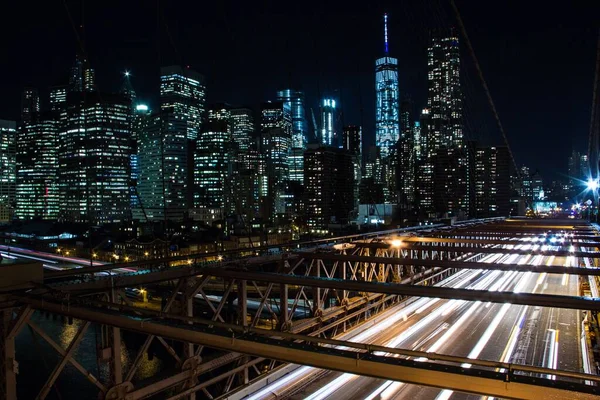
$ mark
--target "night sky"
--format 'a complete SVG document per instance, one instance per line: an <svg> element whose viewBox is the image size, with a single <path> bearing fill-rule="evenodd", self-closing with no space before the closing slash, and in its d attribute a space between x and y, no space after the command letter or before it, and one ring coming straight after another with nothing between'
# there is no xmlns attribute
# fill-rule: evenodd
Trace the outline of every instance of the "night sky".
<svg viewBox="0 0 600 400"><path fill-rule="evenodd" d="M427 91L426 47L430 28L447 28L457 25L448 1L341 2L151 1L87 1L82 14L82 0L14 1L3 6L3 21L0 25L0 45L3 61L0 65L0 119L19 119L20 92L25 85L38 87L46 108L49 86L64 83L79 46L71 20L78 26L84 17L84 46L96 74L100 91L118 91L122 81L122 71L129 69L139 98L157 107L159 66L173 64L187 65L206 76L208 102L226 102L257 107L260 102L274 98L276 90L290 86L305 89L308 105L317 112L317 98L329 93L341 99L344 124L363 124L367 143L374 143L374 60L383 53L382 13L389 12L390 54L398 58L401 97L412 97L416 112L425 106ZM518 163L539 169L545 178L553 178L566 171L567 156L573 148L586 152L590 115L597 35L600 24L600 1L556 2L534 1L484 2L456 0L486 78ZM463 83L467 137L498 144L500 137L466 47L462 45Z"/></svg>

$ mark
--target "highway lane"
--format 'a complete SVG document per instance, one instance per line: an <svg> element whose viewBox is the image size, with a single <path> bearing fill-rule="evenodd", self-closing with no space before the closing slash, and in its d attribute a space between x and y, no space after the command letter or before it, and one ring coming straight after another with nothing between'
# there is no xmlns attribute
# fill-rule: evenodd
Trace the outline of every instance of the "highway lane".
<svg viewBox="0 0 600 400"><path fill-rule="evenodd" d="M440 320L441 316L448 319L452 318L451 309L458 306L463 307L465 302L461 302L454 300L444 300L423 298L403 309L397 308L401 311L391 315L395 321L392 325L386 320L387 326L379 326L377 330L372 331L370 336L363 334L356 335L350 340L363 342L367 341L380 344L387 344L391 342L390 338L401 336L408 338L414 337L421 329L435 321ZM296 383L306 382L307 377L316 374L320 374L319 370L308 367L299 367L292 373L287 375L265 388L246 398L257 399L275 398L288 390ZM489 288L494 285L501 287L503 283L494 283L494 279L504 272L498 271L490 275L481 270L463 270L443 282L444 286L459 287L467 287L477 289ZM499 258L507 258L511 257L491 254L484 257L491 262ZM337 373L330 373L324 379L329 380Z"/></svg>
<svg viewBox="0 0 600 400"><path fill-rule="evenodd" d="M579 311L535 307L460 302L449 319L432 322L428 330L423 330L417 341L410 342L390 343L399 347L438 352L459 356L524 363L577 371L581 370L581 357L578 342L578 328L581 315ZM327 382L315 382L292 398L321 399L357 398L368 399L421 398L425 399L472 398L480 397L436 389L337 373L337 378ZM512 283L502 290L555 294L578 294L577 277L541 274L503 272L495 275L495 279L510 279ZM572 265L577 261L572 258L568 260L540 256L532 262L550 265L564 265L566 261ZM528 256L520 256L518 262L526 262ZM508 257L503 262L515 262ZM343 375L351 378L342 380ZM523 326L520 331L514 327Z"/></svg>

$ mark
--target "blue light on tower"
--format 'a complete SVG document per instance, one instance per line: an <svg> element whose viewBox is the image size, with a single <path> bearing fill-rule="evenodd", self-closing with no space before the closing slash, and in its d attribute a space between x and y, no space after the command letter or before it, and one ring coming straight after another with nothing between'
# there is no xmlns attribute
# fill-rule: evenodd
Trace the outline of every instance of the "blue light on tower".
<svg viewBox="0 0 600 400"><path fill-rule="evenodd" d="M334 143L334 138L337 138L336 131L335 116L336 104L336 100L329 98L324 98L322 104L321 137L321 142L323 145L332 146Z"/></svg>
<svg viewBox="0 0 600 400"><path fill-rule="evenodd" d="M399 111L398 59L388 56L388 48L387 14L384 14L384 34L385 56L376 60L375 70L376 74L376 144L380 149L380 153L383 158L387 157L393 147L398 141L400 134Z"/></svg>

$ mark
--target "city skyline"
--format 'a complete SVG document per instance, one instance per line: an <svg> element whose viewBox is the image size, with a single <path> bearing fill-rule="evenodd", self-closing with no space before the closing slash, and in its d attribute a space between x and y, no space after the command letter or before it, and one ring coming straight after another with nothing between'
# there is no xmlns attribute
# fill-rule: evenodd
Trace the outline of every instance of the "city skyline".
<svg viewBox="0 0 600 400"><path fill-rule="evenodd" d="M250 26L239 19L242 12L258 13L242 6L213 10L226 29L213 43L203 43L201 55L182 34L193 28L175 7L165 6L164 17L174 36L171 44L161 25L161 64L157 60L156 22L151 18L153 11L147 7L124 7L112 23L121 29L109 32L99 22L100 17L110 11L110 7L88 6L86 10L86 48L91 65L96 71L97 85L104 91L116 91L122 80L121 72L131 70L133 84L140 98L156 109L159 100L150 94L158 81L159 67L177 62L190 65L207 78L207 104L222 101L253 106L271 98L274 91L294 87L305 92L307 113L327 91L338 91L344 111L343 124L363 125L365 144L374 143L374 100L372 62L381 52L381 16L384 11L389 13L391 52L399 61L400 98L410 95L418 108L425 105L426 69L422 67L428 30L436 27L434 21L419 24L418 29L407 23L407 14L426 15L427 11L438 10L445 25L453 25L453 17L447 7L434 3L422 7L409 2L402 7L379 7L361 16L361 29L351 33L344 20L359 13L356 9L345 8L335 13L339 6L328 5L312 18L302 12L287 22L290 26L310 25L303 33L268 35L261 29L254 39L241 35ZM595 38L594 25L583 17L577 27L573 22L582 10L572 7L560 12L565 21L562 26L528 21L526 17L534 11L531 4L516 13L508 6L492 6L497 15L511 15L516 21L511 30L506 32L506 44L499 40L497 23L487 23L483 29L476 22L485 18L484 10L458 2L461 11L515 153L517 163L541 169L550 177L566 168L545 159L564 159L572 149L583 151L588 130ZM50 22L56 28L50 36L65 44L51 55L53 67L46 71L34 68L27 53L4 68L7 89L0 117L10 120L17 118L20 93L24 86L39 87L41 99L46 99L48 87L57 84L71 65L78 44L62 8L46 10L57 17ZM555 157L541 157L526 150L548 135L561 141L560 145L546 147ZM324 49L325 45L315 40L320 31L313 22L328 17L335 28L320 38L331 38L336 46ZM549 43L565 55L540 71L535 69ZM45 60L50 53L40 47L45 38L36 37L35 44L30 32L24 32L23 43ZM486 108L482 107L481 116L471 117L488 130L480 136L499 136ZM265 40L262 46L250 46L261 61L247 66L243 45L260 43L261 38ZM519 44L516 40L522 30L534 31L530 36L538 46ZM491 48L497 48L498 55L508 54L513 58L523 59L525 64L509 63L502 57L495 56ZM123 18L139 12L139 21L124 30ZM518 82L528 92L517 100L510 97ZM569 85L551 80L559 73L570 75ZM15 28L20 33L34 22L41 22L34 18ZM217 21L202 25L205 31L212 32ZM79 16L77 2L71 2L72 14ZM272 65L267 62L269 54L281 61ZM540 9L543 15L556 16L552 10ZM273 30L277 31L283 22L274 20ZM296 60L291 60L292 49L297 49ZM232 92L232 84L245 89ZM104 46L115 48L108 56ZM476 75L470 74L470 81L477 82ZM529 110L524 120L521 109ZM564 114L553 112L561 106ZM462 59L469 60L463 48ZM26 12L15 6L17 14ZM20 73L15 77L14 70L17 66ZM551 112L540 114L545 109Z"/></svg>

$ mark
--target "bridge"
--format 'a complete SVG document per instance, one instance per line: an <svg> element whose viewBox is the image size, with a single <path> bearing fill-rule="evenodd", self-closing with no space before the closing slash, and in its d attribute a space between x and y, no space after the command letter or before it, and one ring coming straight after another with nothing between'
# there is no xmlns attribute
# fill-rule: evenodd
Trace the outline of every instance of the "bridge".
<svg viewBox="0 0 600 400"><path fill-rule="evenodd" d="M597 285L600 235L590 223L579 221L493 219L472 221L452 226L431 226L280 245L262 257L243 257L232 252L221 262L207 262L205 254L192 255L184 266L170 266L181 257L87 267L55 272L47 270L39 280L30 268L42 268L39 263L28 264L25 275L1 288L2 319L1 332L2 365L0 386L6 399L15 400L19 369L19 349L14 340L26 326L60 355L37 398L45 399L68 364L75 368L104 399L142 399L157 395L168 399L199 398L257 399L268 398L400 398L405 396L449 398L453 391L507 398L596 398L600 391L587 333L590 316L600 310ZM95 355L106 367L106 376L96 376L75 358L78 347L92 325L102 333ZM161 346L172 359L172 364L151 381L135 378L152 345ZM70 342L61 344L33 318L34 314L63 316L74 329ZM122 359L125 331L145 335L126 366ZM161 303L152 307L127 294L134 288L154 293Z"/></svg>

